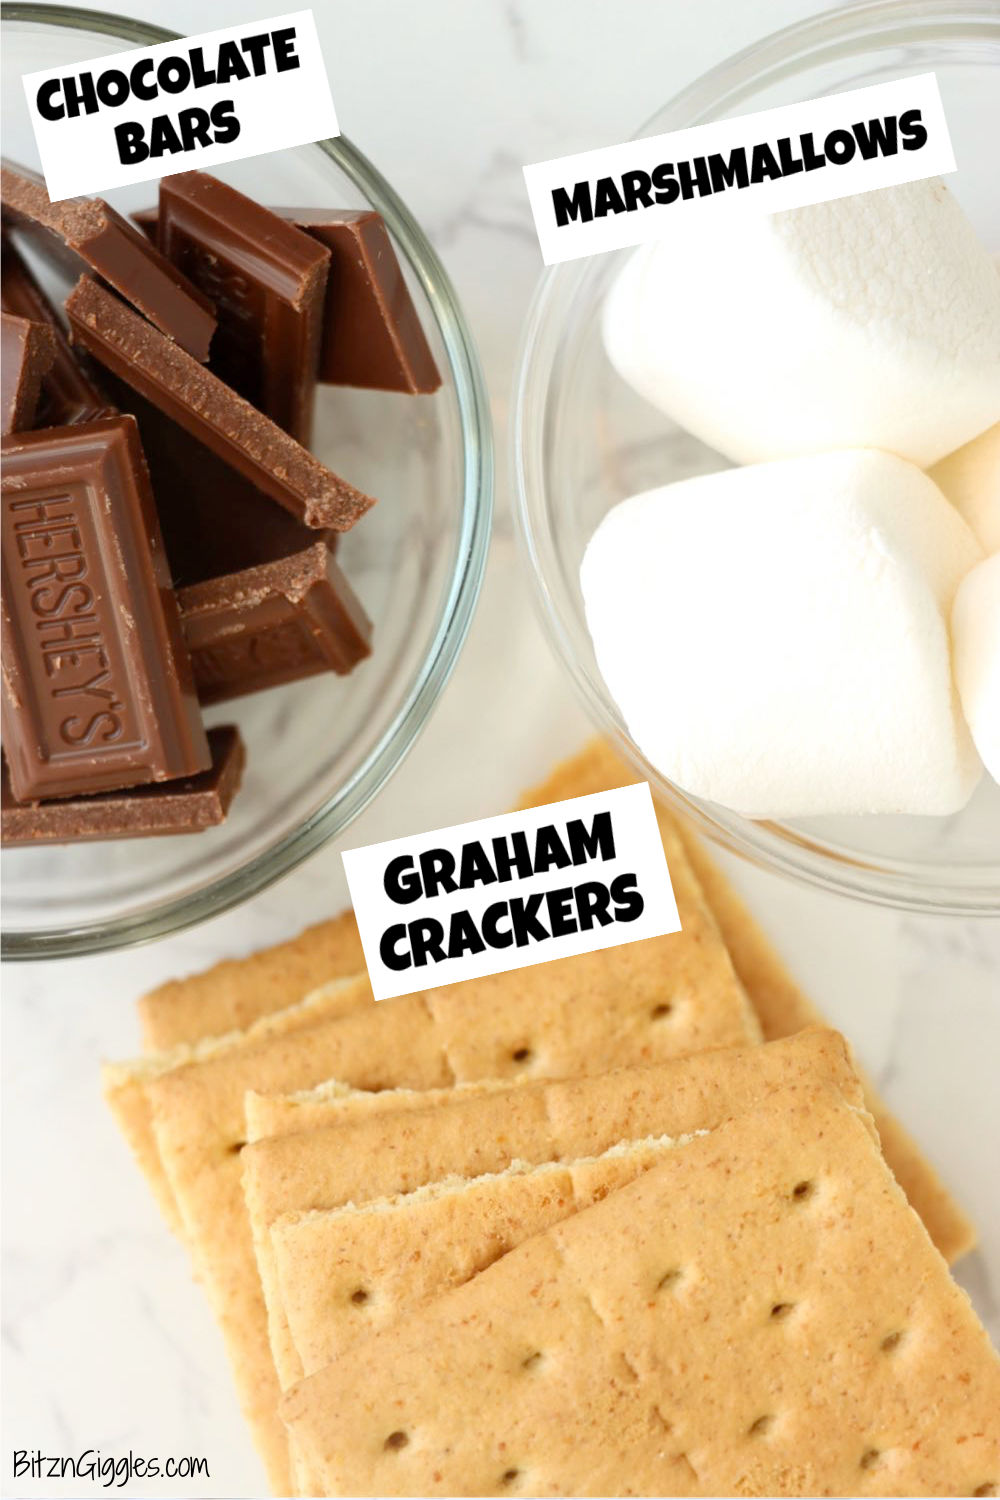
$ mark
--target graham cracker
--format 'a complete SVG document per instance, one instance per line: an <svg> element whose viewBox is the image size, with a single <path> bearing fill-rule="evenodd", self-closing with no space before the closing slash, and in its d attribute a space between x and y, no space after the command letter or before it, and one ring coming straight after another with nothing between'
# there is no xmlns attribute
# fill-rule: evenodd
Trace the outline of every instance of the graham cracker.
<svg viewBox="0 0 1000 1500"><path fill-rule="evenodd" d="M240 1182L239 1153L245 1139L244 1095L249 1090L287 1093L333 1078L371 1091L388 1087L435 1088L486 1077L566 1077L759 1039L759 1028L678 842L671 867L683 931L355 1009L339 1017L162 1074L146 1083L157 1144L201 1278L226 1339L242 1404L277 1491L288 1490L287 1440L276 1411L278 1393L252 1239Z"/></svg>
<svg viewBox="0 0 1000 1500"><path fill-rule="evenodd" d="M788 1036L809 1025L825 1023L822 1015L792 978L787 968L742 901L690 827L678 821L678 829L689 858L699 878L736 968L756 1010L766 1041ZM870 1077L862 1070L867 1106L876 1121L887 1163L945 1259L951 1264L974 1248L978 1237L975 1226L951 1194L922 1149L880 1097Z"/></svg>
<svg viewBox="0 0 1000 1500"><path fill-rule="evenodd" d="M326 1285L324 1301L342 1292L347 1306L357 1314L359 1299L367 1308L375 1297L376 1317L347 1319L332 1339L329 1325L322 1332L314 1320L315 1307L303 1306L298 1331L307 1374L324 1367L333 1358L350 1357L373 1329L453 1286L464 1283L516 1245L627 1182L655 1163L675 1142L667 1136L658 1140L623 1143L598 1157L531 1168L517 1162L504 1172L473 1179L451 1178L402 1196L340 1211L351 1217L344 1236L344 1257L333 1280ZM289 1448L298 1494L322 1495L323 1487L290 1431ZM293 1275L286 1285L296 1287Z"/></svg>
<svg viewBox="0 0 1000 1500"><path fill-rule="evenodd" d="M335 1361L302 1382L283 1402L282 1413L329 1494L373 1495L484 1494L642 1495L989 1494L1000 1481L1000 1365L971 1309L886 1165L860 1113L830 1089L800 1090L790 1097L780 1092L707 1134L679 1145L630 1184L517 1247L475 1278L369 1335L362 1361Z"/></svg>
<svg viewBox="0 0 1000 1500"><path fill-rule="evenodd" d="M246 1032L236 1031L190 1043L179 1043L164 1051L148 1054L129 1062L105 1064L102 1069L102 1087L106 1101L170 1229L181 1238L184 1234L182 1219L173 1190L165 1172L155 1136L147 1087L153 1080L179 1069L235 1052L245 1046L253 1046L270 1035L278 1035L326 1018L343 1014L364 1003L373 1003L367 976L329 982L296 1005L263 1016Z"/></svg>
<svg viewBox="0 0 1000 1500"><path fill-rule="evenodd" d="M205 971L180 980L169 981L141 997L138 1006L144 1048L154 1052L248 1028L261 1017L299 1002L310 992L329 981L366 973L366 965L353 911L348 910L331 919L310 927L291 939L237 960L222 961Z"/></svg>
<svg viewBox="0 0 1000 1500"><path fill-rule="evenodd" d="M806 1026L829 1023L799 987L767 937L690 825L656 802L660 829L669 828L681 841L740 978L758 1015L765 1041L790 1036ZM975 1226L954 1199L922 1150L880 1097L872 1081L862 1073L868 1108L877 1122L885 1158L941 1253L951 1264L975 1246ZM575 757L558 766L551 776L524 799L524 806L533 806L629 784L638 779L605 741L593 740Z"/></svg>
<svg viewBox="0 0 1000 1500"><path fill-rule="evenodd" d="M415 1113L389 1114L297 1137L265 1141L244 1153L244 1182L269 1314L276 1300L286 1317L291 1344L271 1340L282 1387L321 1367L366 1330L380 1326L420 1296L467 1278L523 1239L621 1183L649 1164L644 1137L674 1138L714 1127L775 1090L828 1084L859 1105L862 1092L845 1043L836 1033L812 1029L791 1040L759 1047L714 1050L640 1069L626 1069L592 1078L525 1085L513 1099L510 1090L451 1098ZM528 1169L546 1164L541 1176Z"/></svg>
<svg viewBox="0 0 1000 1500"><path fill-rule="evenodd" d="M596 1157L532 1167L516 1162L504 1172L471 1179L453 1177L398 1197L299 1219L296 1226L304 1231L324 1220L323 1250L333 1251L333 1229L341 1251L323 1279L318 1300L304 1299L292 1263L287 1262L279 1285L305 1374L357 1353L369 1333L411 1309L466 1281L522 1242L626 1183L657 1162L676 1142L665 1136L657 1140L623 1143ZM306 1495L322 1495L324 1487L290 1432L289 1445L297 1492ZM331 1300L341 1316L335 1321L322 1316ZM310 1252L308 1233L293 1252Z"/></svg>

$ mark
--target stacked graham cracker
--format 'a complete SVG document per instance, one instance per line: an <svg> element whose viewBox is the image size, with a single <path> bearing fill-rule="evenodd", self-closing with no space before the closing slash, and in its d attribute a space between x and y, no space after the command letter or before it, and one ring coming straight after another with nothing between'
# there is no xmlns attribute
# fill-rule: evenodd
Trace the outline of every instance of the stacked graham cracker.
<svg viewBox="0 0 1000 1500"><path fill-rule="evenodd" d="M946 1265L972 1244L971 1227L914 1144L859 1079L842 1039L814 1024L819 1019L697 841L661 809L660 826L682 922L681 933L374 1005L352 916L346 914L270 951L155 990L140 1003L146 1055L106 1070L107 1097L169 1223L184 1238L227 1341L244 1409L277 1494L989 1494L1000 1479L1000 1367ZM540 804L624 784L635 778L598 744L560 770L529 799Z"/></svg>

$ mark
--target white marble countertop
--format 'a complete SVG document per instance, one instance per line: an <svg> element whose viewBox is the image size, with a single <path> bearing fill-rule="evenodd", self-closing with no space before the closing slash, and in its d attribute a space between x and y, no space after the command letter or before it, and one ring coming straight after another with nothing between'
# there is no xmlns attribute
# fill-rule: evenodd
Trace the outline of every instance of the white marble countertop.
<svg viewBox="0 0 1000 1500"><path fill-rule="evenodd" d="M540 266L520 173L521 164L622 139L679 87L755 37L819 9L807 0L623 0L314 0L341 123L401 192L429 233L456 282L478 341L492 393L500 466L496 534L485 593L465 654L424 736L382 796L349 832L351 846L497 811L582 739L587 729L536 623L513 543L505 476L508 396L519 325ZM180 1249L164 1230L99 1098L98 1061L137 1050L134 997L153 983L281 938L344 903L340 852L333 846L246 907L151 948L88 960L6 969L3 1005L4 1407L3 1493L30 1496L88 1494L96 1485L10 1479L13 1447L71 1456L92 1447L106 1454L205 1455L212 1479L131 1485L121 1493L230 1496L266 1494L232 1391L220 1340ZM820 895L741 865L736 877L795 969L830 1018L840 1025L979 1225L982 1245L958 1275L1000 1342L1000 1201L996 1166L1000 1127L1000 923L915 919ZM187 32L272 15L274 0L215 0L209 21L197 0L118 0L117 9ZM477 743L498 747L496 761L464 753L473 724Z"/></svg>

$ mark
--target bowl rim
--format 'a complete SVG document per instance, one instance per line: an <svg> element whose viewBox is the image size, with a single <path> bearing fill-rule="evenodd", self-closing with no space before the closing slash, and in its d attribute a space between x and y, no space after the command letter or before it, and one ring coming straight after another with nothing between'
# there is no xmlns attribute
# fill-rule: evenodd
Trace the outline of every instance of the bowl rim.
<svg viewBox="0 0 1000 1500"><path fill-rule="evenodd" d="M435 635L395 717L361 764L310 818L235 871L204 887L125 916L55 927L1 932L0 955L5 960L52 959L106 952L162 938L225 912L264 890L345 830L378 793L402 763L424 727L458 660L476 609L486 567L492 524L494 487L493 435L487 386L473 337L448 275L426 235L400 197L367 157L343 135L314 143L376 206L424 293L444 344L457 404L462 448L461 509L456 560ZM142 46L180 39L172 30L109 12L59 5L4 3L0 8L0 21L96 33Z"/></svg>
<svg viewBox="0 0 1000 1500"><path fill-rule="evenodd" d="M674 810L679 811L713 842L755 864L827 892L902 911L939 915L996 917L1000 911L1000 886L994 874L963 879L957 867L938 867L931 879L921 863L898 860L890 872L859 852L810 839L808 833L765 821L755 822L685 793L656 770L634 745L616 708L613 713L579 660L564 616L553 596L543 551L550 537L534 516L549 512L543 450L549 411L551 356L538 353L560 295L567 306L589 263L586 258L550 266L540 276L523 328L513 377L510 456L518 543L532 578L534 603L550 641L591 720L614 743L619 752ZM849 7L831 9L776 31L718 63L672 97L635 132L634 138L695 125L717 118L763 88L816 64L851 56L862 41L870 46L898 40L902 29L924 41L940 38L980 40L987 28L1000 41L1000 17L995 0L865 0Z"/></svg>

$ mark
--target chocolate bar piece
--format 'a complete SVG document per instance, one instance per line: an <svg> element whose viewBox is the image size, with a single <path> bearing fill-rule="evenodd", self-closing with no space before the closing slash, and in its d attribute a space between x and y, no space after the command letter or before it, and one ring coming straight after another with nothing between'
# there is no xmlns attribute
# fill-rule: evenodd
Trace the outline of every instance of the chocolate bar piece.
<svg viewBox="0 0 1000 1500"><path fill-rule="evenodd" d="M76 198L51 203L43 179L5 163L0 174L3 214L14 224L37 232L78 270L81 260L138 308L150 321L199 361L206 361L216 322L211 302L178 271L135 226L100 199Z"/></svg>
<svg viewBox="0 0 1000 1500"><path fill-rule="evenodd" d="M421 394L435 392L442 381L382 218L374 211L330 210L303 208L276 208L270 212L304 231L329 250L331 256L323 317L318 376L321 383ZM133 220L151 240L158 243L160 210L149 208L132 213Z"/></svg>
<svg viewBox="0 0 1000 1500"><path fill-rule="evenodd" d="M330 669L344 676L370 652L370 624L326 544L322 539L283 559L179 589L178 602L202 703L212 703L294 681Z"/></svg>
<svg viewBox="0 0 1000 1500"><path fill-rule="evenodd" d="M3 439L2 520L3 730L14 796L20 801L75 795L176 778L206 769L210 760L136 423L123 415L84 424L20 434Z"/></svg>
<svg viewBox="0 0 1000 1500"><path fill-rule="evenodd" d="M31 427L38 407L43 379L55 360L55 339L48 325L2 312L0 316L2 324L2 359L0 363L2 431L3 435Z"/></svg>
<svg viewBox="0 0 1000 1500"><path fill-rule="evenodd" d="M58 426L114 414L113 407L90 369L84 363L86 356L76 358L63 331L57 312L8 236L4 235L0 244L0 303L4 312L49 325L56 343L54 363L44 379L37 419L39 426Z"/></svg>
<svg viewBox="0 0 1000 1500"><path fill-rule="evenodd" d="M222 181L198 170L173 175L160 182L158 249L214 303L218 323L209 363L212 371L286 431L308 445L311 432L317 366L330 252L315 240Z"/></svg>
<svg viewBox="0 0 1000 1500"><path fill-rule="evenodd" d="M120 401L131 399L149 469L199 697L203 704L225 700L329 670L345 674L370 653L371 624L328 548L336 533L317 533L301 524L150 404L118 384L113 388Z"/></svg>
<svg viewBox="0 0 1000 1500"><path fill-rule="evenodd" d="M212 764L206 771L170 782L43 803L18 803L11 792L7 764L3 763L0 796L0 841L4 846L53 844L199 832L223 822L241 782L246 754L237 728L225 725L207 732Z"/></svg>
<svg viewBox="0 0 1000 1500"><path fill-rule="evenodd" d="M304 208L275 210L329 249L331 254L318 377L322 383L428 394L440 388L441 379L382 217L374 211L328 211Z"/></svg>
<svg viewBox="0 0 1000 1500"><path fill-rule="evenodd" d="M272 498L311 527L347 531L375 502L321 464L312 454L215 376L89 277L82 277L65 303L74 338L111 371Z"/></svg>

